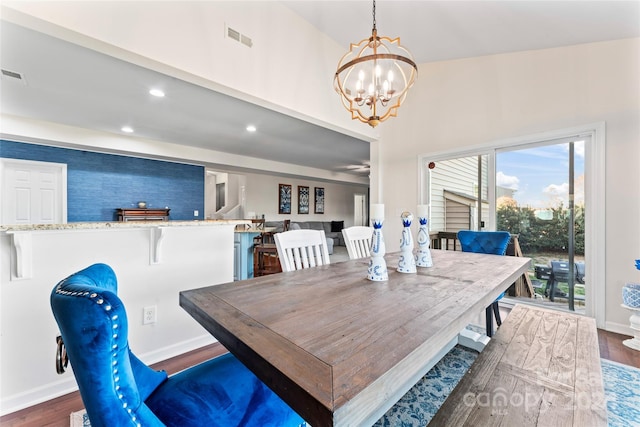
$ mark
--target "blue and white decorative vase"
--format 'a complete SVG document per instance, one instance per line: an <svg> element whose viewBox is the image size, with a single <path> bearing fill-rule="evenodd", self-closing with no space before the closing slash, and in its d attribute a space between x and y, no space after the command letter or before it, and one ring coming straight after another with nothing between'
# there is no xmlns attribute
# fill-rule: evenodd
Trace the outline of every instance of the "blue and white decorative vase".
<svg viewBox="0 0 640 427"><path fill-rule="evenodd" d="M384 220L384 205L381 204L371 205L371 211L373 231L370 250L371 254L368 269L368 279L374 281L384 281L388 280L388 273L386 263L384 257L386 250L384 240L382 233L382 228Z"/></svg>
<svg viewBox="0 0 640 427"><path fill-rule="evenodd" d="M622 294L623 298L623 302L627 307L636 309L640 309L640 283L628 283L623 287Z"/></svg>
<svg viewBox="0 0 640 427"><path fill-rule="evenodd" d="M417 273L416 262L413 252L414 246L410 228L414 216L409 212L405 211L400 215L404 226L402 233L402 237L400 245L400 249L401 253L399 259L397 271L403 273Z"/></svg>
<svg viewBox="0 0 640 427"><path fill-rule="evenodd" d="M419 221L420 225L418 233L418 249L416 255L416 265L419 267L433 267L433 263L431 254L430 249L430 241L427 224L428 224L428 220L425 216L420 216L419 212Z"/></svg>
<svg viewBox="0 0 640 427"><path fill-rule="evenodd" d="M373 232L371 244L371 257L368 268L368 279L374 281L384 281L388 280L388 273L385 258L384 260L385 250L385 246L382 231L383 220L377 220L372 220L374 230Z"/></svg>

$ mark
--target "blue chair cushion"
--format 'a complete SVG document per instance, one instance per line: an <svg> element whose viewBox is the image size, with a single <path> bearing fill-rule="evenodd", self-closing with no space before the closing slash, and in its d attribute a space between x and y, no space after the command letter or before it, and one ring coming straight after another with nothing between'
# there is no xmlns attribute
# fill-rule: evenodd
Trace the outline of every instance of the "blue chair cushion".
<svg viewBox="0 0 640 427"><path fill-rule="evenodd" d="M457 233L458 240L460 241L463 252L468 252L489 254L498 255L505 255L510 239L510 233L503 231L482 231L462 230ZM502 299L506 292L502 292L496 299L496 301Z"/></svg>
<svg viewBox="0 0 640 427"><path fill-rule="evenodd" d="M462 251L467 252L501 255L505 255L508 244L510 240L510 233L504 231L486 232L466 230L462 230L457 233L458 239L461 243Z"/></svg>
<svg viewBox="0 0 640 427"><path fill-rule="evenodd" d="M138 359L130 350L129 355L133 376L137 385L141 400L146 400L156 388L166 380L168 376L165 371L157 371L151 368Z"/></svg>
<svg viewBox="0 0 640 427"><path fill-rule="evenodd" d="M265 427L298 426L305 422L276 395L237 359L232 354L225 354L169 377L145 402L154 414L167 426L193 426L222 427L245 426Z"/></svg>

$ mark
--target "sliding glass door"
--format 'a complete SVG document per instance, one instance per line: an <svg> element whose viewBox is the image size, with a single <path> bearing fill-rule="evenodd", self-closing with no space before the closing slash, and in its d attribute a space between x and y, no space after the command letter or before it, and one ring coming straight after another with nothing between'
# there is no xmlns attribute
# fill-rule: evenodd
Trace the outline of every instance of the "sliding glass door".
<svg viewBox="0 0 640 427"><path fill-rule="evenodd" d="M424 157L422 169L423 202L429 203L429 228L434 242L455 238L455 233L460 229L509 231L514 236L507 254L532 258L532 267L527 277L522 277L509 294L522 302L538 303L552 307L584 312L587 291L585 271L585 148L590 136L570 137L492 149L468 155L433 158Z"/></svg>

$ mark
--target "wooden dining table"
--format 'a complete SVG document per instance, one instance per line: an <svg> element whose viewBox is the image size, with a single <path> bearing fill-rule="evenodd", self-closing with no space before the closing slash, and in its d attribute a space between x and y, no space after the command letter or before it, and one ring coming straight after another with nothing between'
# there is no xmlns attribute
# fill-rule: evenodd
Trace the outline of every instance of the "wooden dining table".
<svg viewBox="0 0 640 427"><path fill-rule="evenodd" d="M454 251L432 250L433 268L418 268L416 275L396 272L399 252L385 255L389 273L389 281L375 282L366 279L368 259L354 260L180 292L180 305L222 344L273 390L313 427L334 426L371 426L406 393L457 341L458 334L529 268L530 258L489 255Z"/></svg>

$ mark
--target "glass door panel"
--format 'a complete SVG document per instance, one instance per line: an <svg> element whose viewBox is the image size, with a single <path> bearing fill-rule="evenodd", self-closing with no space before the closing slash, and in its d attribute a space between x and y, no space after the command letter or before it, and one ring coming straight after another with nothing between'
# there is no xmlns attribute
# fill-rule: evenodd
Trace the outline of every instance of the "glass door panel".
<svg viewBox="0 0 640 427"><path fill-rule="evenodd" d="M474 230L483 229L488 225L486 221L489 216L487 155L479 155L428 162L427 184L430 210L429 217L429 229L432 234L440 232L453 233L463 229L470 229ZM480 204L478 200L479 192L481 197Z"/></svg>
<svg viewBox="0 0 640 427"><path fill-rule="evenodd" d="M585 231L584 227L585 197L584 188L585 176L584 159L585 141L564 140L523 149L498 151L496 155L496 217L497 229L508 231L518 236L518 242L524 256L533 258L533 262L530 277L536 296L536 301L551 305L557 304L572 310L583 311L585 299L584 275Z"/></svg>

